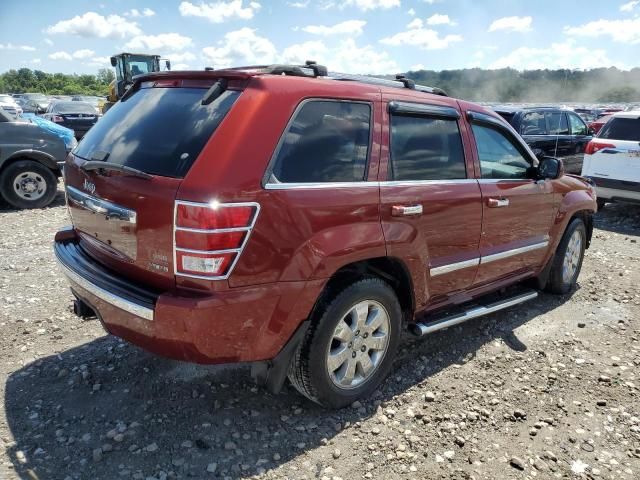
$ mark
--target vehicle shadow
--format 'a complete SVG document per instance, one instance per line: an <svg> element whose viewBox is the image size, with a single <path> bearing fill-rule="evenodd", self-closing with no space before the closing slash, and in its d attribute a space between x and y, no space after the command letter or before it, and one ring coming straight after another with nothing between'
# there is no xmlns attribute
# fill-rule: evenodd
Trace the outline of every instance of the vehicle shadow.
<svg viewBox="0 0 640 480"><path fill-rule="evenodd" d="M393 398L411 388L434 390L432 377L445 368L472 360L483 345L501 338L508 347L520 352L528 348L515 335L516 328L566 302L571 297L542 294L538 299L437 333L423 339L404 341L391 375L377 391L361 405L337 411L324 410L303 398L288 386L278 396L271 395L252 384L248 367L211 367L190 365L157 357L109 336L36 361L13 373L6 382L4 406L11 434L15 441L6 448L16 476L22 479L58 480L65 479L164 478L161 473L198 478L246 478L280 466L312 449L328 443L345 428L377 414L379 408L396 407L402 399ZM404 411L393 419L410 426ZM327 465L315 465L319 478ZM207 466L216 463L215 473L207 473Z"/></svg>
<svg viewBox="0 0 640 480"><path fill-rule="evenodd" d="M640 236L640 205L620 203L608 203L605 207L594 216L594 226L599 229L627 235Z"/></svg>

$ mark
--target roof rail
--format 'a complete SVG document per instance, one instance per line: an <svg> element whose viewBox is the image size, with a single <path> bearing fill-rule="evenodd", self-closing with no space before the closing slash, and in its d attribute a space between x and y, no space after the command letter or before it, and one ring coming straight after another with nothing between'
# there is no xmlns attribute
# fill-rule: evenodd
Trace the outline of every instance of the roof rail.
<svg viewBox="0 0 640 480"><path fill-rule="evenodd" d="M397 74L395 80L387 79L364 75L348 74L328 71L327 67L318 64L312 60L307 60L304 65L294 65L280 64L248 66L228 68L223 70L252 70L258 73L280 75L285 75L307 77L326 77L329 79L343 81L355 81L368 84L383 86L394 88L404 88L437 95L448 96L446 92L440 88L421 85L416 84L414 80L408 78L402 74Z"/></svg>
<svg viewBox="0 0 640 480"><path fill-rule="evenodd" d="M224 70L254 70L265 74L284 75L308 77L314 77L327 76L327 69L325 66L317 64L317 62L311 60L307 60L304 65L295 65L281 64L263 65L247 66L228 68Z"/></svg>
<svg viewBox="0 0 640 480"><path fill-rule="evenodd" d="M335 80L346 81L356 81L369 84L389 87L394 88L407 88L422 92L443 96L448 96L445 91L439 88L415 84L413 80L408 79L402 75L397 75L395 80L381 78L362 75L347 74L334 72L329 72L328 77Z"/></svg>

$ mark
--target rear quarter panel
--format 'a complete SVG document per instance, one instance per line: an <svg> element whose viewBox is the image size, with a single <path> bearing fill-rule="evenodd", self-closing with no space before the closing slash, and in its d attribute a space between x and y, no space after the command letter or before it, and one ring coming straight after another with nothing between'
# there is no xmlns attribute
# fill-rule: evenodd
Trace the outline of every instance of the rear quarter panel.
<svg viewBox="0 0 640 480"><path fill-rule="evenodd" d="M260 203L261 210L250 239L228 282L230 288L280 281L295 281L329 277L345 263L386 255L379 214L379 188L377 183L380 143L380 90L374 87L292 77L267 77L253 77L246 88L204 149L180 187L178 199L200 202L240 202L247 201ZM263 178L280 138L297 106L306 98L324 98L363 101L371 104L373 111L373 138L366 181L351 187L268 190L263 185Z"/></svg>

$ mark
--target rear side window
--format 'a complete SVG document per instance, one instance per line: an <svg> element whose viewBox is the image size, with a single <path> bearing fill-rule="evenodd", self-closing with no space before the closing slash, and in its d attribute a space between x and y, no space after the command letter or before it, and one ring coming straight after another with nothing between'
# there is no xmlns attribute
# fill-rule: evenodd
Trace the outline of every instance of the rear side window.
<svg viewBox="0 0 640 480"><path fill-rule="evenodd" d="M545 117L543 113L539 112L530 112L523 115L521 124L520 131L522 135L547 135L547 127Z"/></svg>
<svg viewBox="0 0 640 480"><path fill-rule="evenodd" d="M96 152L108 152L107 161L131 167L155 175L180 178L184 177L206 143L241 93L237 91L228 90L207 106L200 105L207 88L153 88L142 88L124 101L117 102L89 131L82 140L74 153L79 157L90 160Z"/></svg>
<svg viewBox="0 0 640 480"><path fill-rule="evenodd" d="M632 118L614 117L608 121L602 129L599 138L611 139L611 140L634 141L640 141L640 118Z"/></svg>
<svg viewBox="0 0 640 480"><path fill-rule="evenodd" d="M566 116L563 112L549 112L544 115L547 117L548 133L551 135L569 135L569 128Z"/></svg>
<svg viewBox="0 0 640 480"><path fill-rule="evenodd" d="M399 181L453 179L466 179L466 169L462 143L457 121L453 119L441 119L418 116L391 115L391 161L392 179Z"/></svg>
<svg viewBox="0 0 640 480"><path fill-rule="evenodd" d="M346 182L363 181L365 177L370 138L371 107L364 103L337 101L311 100L306 102L298 109L283 138L273 168L272 175L278 182L291 183Z"/></svg>

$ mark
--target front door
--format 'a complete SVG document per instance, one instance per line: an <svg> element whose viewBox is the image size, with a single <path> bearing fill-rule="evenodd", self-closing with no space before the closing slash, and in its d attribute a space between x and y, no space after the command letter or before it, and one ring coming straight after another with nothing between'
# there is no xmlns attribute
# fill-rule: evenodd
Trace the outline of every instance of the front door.
<svg viewBox="0 0 640 480"><path fill-rule="evenodd" d="M482 211L480 188L477 180L473 178L473 164L470 146L463 142L460 130L462 126L458 110L443 101L444 105L389 102L387 123L390 140L382 145L390 145L385 173L381 167L382 180L380 189L382 222L388 256L408 259L414 280L414 289L420 306L469 287L473 282L479 261L478 247L480 235Z"/></svg>
<svg viewBox="0 0 640 480"><path fill-rule="evenodd" d="M516 273L522 273L536 269L541 265L549 246L549 232L553 222L554 198L551 181L532 179L532 157L529 152L510 130L498 122L492 122L482 116L476 116L472 123L473 136L476 144L481 176L480 183L483 205L482 235L479 248L481 259L474 285L482 285Z"/></svg>

